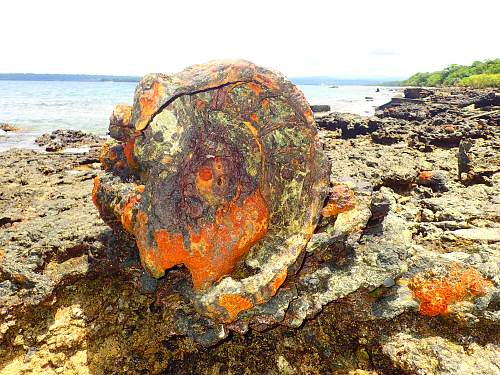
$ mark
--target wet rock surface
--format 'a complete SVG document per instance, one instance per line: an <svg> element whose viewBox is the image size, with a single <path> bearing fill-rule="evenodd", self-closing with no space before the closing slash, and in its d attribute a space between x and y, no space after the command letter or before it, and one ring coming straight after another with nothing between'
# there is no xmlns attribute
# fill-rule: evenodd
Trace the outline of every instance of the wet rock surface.
<svg viewBox="0 0 500 375"><path fill-rule="evenodd" d="M500 307L500 174L498 167L499 124L494 92L442 88L417 95L422 104L398 99L380 109L377 116L370 119L333 114L328 115L336 124L325 126L324 115L318 121L325 154L331 162L330 190L317 229L275 295L267 302L240 313L230 324L208 318L198 312L192 301L193 288L184 268L171 269L157 281L142 269L133 237L121 232L114 232L100 220L90 199L93 177L103 175L96 160L85 156L13 150L3 153L0 162L1 191L0 264L0 373L134 373L346 373L364 370L381 374L458 373L496 374L498 370ZM458 129L458 133L443 128L442 118Z"/></svg>

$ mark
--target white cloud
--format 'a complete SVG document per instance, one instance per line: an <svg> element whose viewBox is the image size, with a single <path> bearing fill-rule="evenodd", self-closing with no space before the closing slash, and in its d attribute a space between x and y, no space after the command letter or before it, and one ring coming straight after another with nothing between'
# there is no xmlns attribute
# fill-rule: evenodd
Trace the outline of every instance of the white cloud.
<svg viewBox="0 0 500 375"><path fill-rule="evenodd" d="M467 64L479 59L500 57L497 16L500 12L500 2L483 0L473 2L441 1L315 1L230 0L218 1L128 1L87 0L83 1L35 1L18 0L0 2L0 27L1 43L0 72L119 74L141 75L148 72L177 71L188 65L218 58L244 58L279 70L288 75L366 76L370 75L407 76L417 71L438 70L451 63Z"/></svg>

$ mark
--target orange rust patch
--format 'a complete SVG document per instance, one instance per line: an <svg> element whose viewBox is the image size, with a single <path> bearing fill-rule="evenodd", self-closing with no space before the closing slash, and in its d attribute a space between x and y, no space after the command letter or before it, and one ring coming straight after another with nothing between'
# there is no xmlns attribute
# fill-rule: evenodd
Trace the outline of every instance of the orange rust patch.
<svg viewBox="0 0 500 375"><path fill-rule="evenodd" d="M135 194L137 195L132 195L124 206L122 215L121 216L121 222L123 226L126 231L132 234L134 233L133 228L134 230L133 215L133 209L135 205L139 202L141 198L140 194Z"/></svg>
<svg viewBox="0 0 500 375"><path fill-rule="evenodd" d="M356 203L354 192L345 185L340 184L333 187L331 194L329 198L328 203L323 209L322 214L325 217L337 216L339 213L349 211L355 207Z"/></svg>
<svg viewBox="0 0 500 375"><path fill-rule="evenodd" d="M104 142L101 148L100 157L100 162L104 170L108 171L110 167L106 162L106 158L108 153L109 145L110 147L110 142Z"/></svg>
<svg viewBox="0 0 500 375"><path fill-rule="evenodd" d="M248 87L252 90L254 94L258 96L262 91L262 90L261 86L253 82L249 82L251 83L248 83Z"/></svg>
<svg viewBox="0 0 500 375"><path fill-rule="evenodd" d="M259 123L259 119L257 115L254 113L255 114L251 114L250 118L253 122L258 123Z"/></svg>
<svg viewBox="0 0 500 375"><path fill-rule="evenodd" d="M255 81L270 89L271 90L275 91L279 91L279 86L275 80L271 77L267 75L258 73L254 76Z"/></svg>
<svg viewBox="0 0 500 375"><path fill-rule="evenodd" d="M206 166L202 166L199 171L198 174L199 178L204 181L208 181L212 179L212 171L210 167Z"/></svg>
<svg viewBox="0 0 500 375"><path fill-rule="evenodd" d="M464 270L456 266L451 270L449 275L441 278L427 279L418 274L411 279L408 286L412 291L415 298L419 300L420 304L419 312L423 315L429 316L446 315L450 304L479 296L483 296L486 292L486 288L493 286L492 282L486 279L474 268L468 268Z"/></svg>
<svg viewBox="0 0 500 375"><path fill-rule="evenodd" d="M419 180L424 181L429 181L432 177L433 174L432 171L423 171L419 173L418 178Z"/></svg>
<svg viewBox="0 0 500 375"><path fill-rule="evenodd" d="M250 309L253 305L252 301L248 299L237 294L225 294L220 296L218 300L218 304L226 310L228 315L226 322L232 322L240 312Z"/></svg>
<svg viewBox="0 0 500 375"><path fill-rule="evenodd" d="M444 125L443 128L447 133L452 133L456 130L456 126L451 124L446 124L448 125Z"/></svg>
<svg viewBox="0 0 500 375"><path fill-rule="evenodd" d="M111 148L109 151L108 156L111 161L112 161L116 160L118 156L117 155L114 149L115 148Z"/></svg>
<svg viewBox="0 0 500 375"><path fill-rule="evenodd" d="M132 136L129 141L125 143L124 148L124 154L126 158L128 164L130 168L135 169L139 168L138 167L137 163L134 156L134 149L136 136Z"/></svg>
<svg viewBox="0 0 500 375"><path fill-rule="evenodd" d="M214 198L212 189L213 187L213 175L212 168L208 165L203 165L199 170L196 177L196 186L199 193L209 202L213 202Z"/></svg>
<svg viewBox="0 0 500 375"><path fill-rule="evenodd" d="M285 267L278 275L273 282L270 287L271 296L274 296L278 290L285 280L287 276L287 268Z"/></svg>
<svg viewBox="0 0 500 375"><path fill-rule="evenodd" d="M156 112L159 103L164 94L165 89L159 82L155 81L151 89L143 93L139 99L140 109L141 107L140 117L135 126L136 130L143 130L147 124L152 115Z"/></svg>
<svg viewBox="0 0 500 375"><path fill-rule="evenodd" d="M309 125L313 124L314 120L314 118L313 114L311 110L306 110L303 114L306 120Z"/></svg>
<svg viewBox="0 0 500 375"><path fill-rule="evenodd" d="M100 180L99 176L96 176L94 179L94 183L92 193L92 200L94 204L98 209L99 207L97 199L97 192L100 186Z"/></svg>
<svg viewBox="0 0 500 375"><path fill-rule="evenodd" d="M144 259L144 263L154 270L165 270L183 263L189 270L192 276L194 288L198 289L209 285L232 271L240 259L247 253L251 246L264 236L268 229L269 212L259 189L244 200L240 207L234 202L229 202L219 208L216 212L214 222L203 224L198 232L189 229L190 248L186 248L181 233L170 233L165 230L159 230L154 233L156 245L151 248L146 247L146 239L141 235L148 218L138 217L138 221L143 223L134 228L139 248Z"/></svg>
<svg viewBox="0 0 500 375"><path fill-rule="evenodd" d="M270 105L270 103L268 99L266 98L261 101L261 105L263 109L268 110Z"/></svg>
<svg viewBox="0 0 500 375"><path fill-rule="evenodd" d="M199 99L196 99L195 103L195 107L199 110L204 110L206 106L206 102L203 101Z"/></svg>

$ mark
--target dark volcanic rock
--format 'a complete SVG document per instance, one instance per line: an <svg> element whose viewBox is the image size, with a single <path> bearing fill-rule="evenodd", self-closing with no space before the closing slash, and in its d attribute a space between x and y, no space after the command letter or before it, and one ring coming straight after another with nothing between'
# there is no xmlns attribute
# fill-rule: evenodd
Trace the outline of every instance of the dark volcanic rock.
<svg viewBox="0 0 500 375"><path fill-rule="evenodd" d="M329 112L331 109L332 108L328 105L311 105L310 107L313 113L314 112Z"/></svg>
<svg viewBox="0 0 500 375"><path fill-rule="evenodd" d="M415 93L408 95L412 98L416 96L420 99L394 98L388 103L378 107L376 114L380 117L378 129L372 136L373 141L382 144L391 144L405 141L411 147L424 151L428 151L435 147L457 147L463 139L484 139L500 137L500 111L494 104L498 94L492 90L480 90L458 89L454 88L445 90L426 89L423 98Z"/></svg>
<svg viewBox="0 0 500 375"><path fill-rule="evenodd" d="M466 184L475 183L492 183L491 178L494 174L500 172L500 138L498 138L493 140L493 142L487 142L483 140L478 140L474 141L468 140L464 140L460 143L458 153L458 171L460 180Z"/></svg>
<svg viewBox="0 0 500 375"><path fill-rule="evenodd" d="M321 128L329 130L333 130L340 129L340 131L342 138L347 139L354 138L359 135L364 135L373 132L379 128L379 122L375 121L371 121L367 118L359 115L340 113L334 112L317 119L317 125Z"/></svg>
<svg viewBox="0 0 500 375"><path fill-rule="evenodd" d="M83 132L79 130L56 130L49 134L44 134L38 137L35 141L38 145L45 148L45 150L50 152L59 151L65 148L69 148L87 146L100 146L103 141L102 138L95 135Z"/></svg>
<svg viewBox="0 0 500 375"><path fill-rule="evenodd" d="M410 87L404 89L404 97L410 99L419 99L424 98L430 96L433 92L434 91L428 89L417 87Z"/></svg>

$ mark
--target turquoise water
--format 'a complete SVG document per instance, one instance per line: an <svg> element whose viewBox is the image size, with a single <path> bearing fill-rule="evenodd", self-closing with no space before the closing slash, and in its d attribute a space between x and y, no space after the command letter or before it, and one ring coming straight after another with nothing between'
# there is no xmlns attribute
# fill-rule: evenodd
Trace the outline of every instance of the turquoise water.
<svg viewBox="0 0 500 375"><path fill-rule="evenodd" d="M109 117L115 104L131 104L136 84L132 82L84 82L30 81L0 81L0 123L9 123L23 130L18 133L6 133L0 130L0 151L13 147L34 147L33 141L38 135L58 129L77 129L102 135L106 134ZM378 94L374 86L341 86L337 88L331 88L327 86L304 85L300 87L311 104L329 104L334 111L355 113L363 115L373 115L373 107L385 103L395 94L394 89L381 87ZM373 101L366 101L365 96L373 97Z"/></svg>

